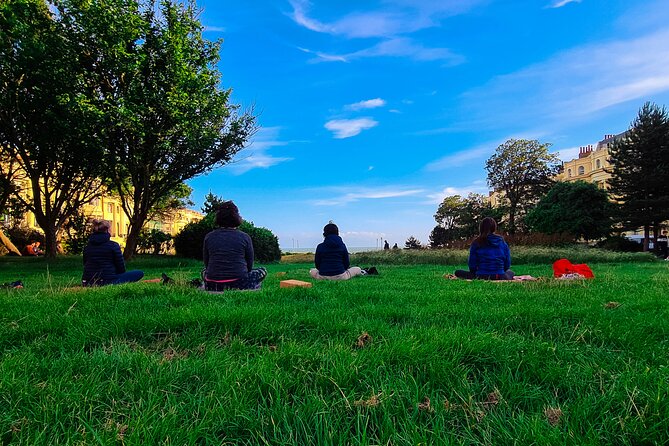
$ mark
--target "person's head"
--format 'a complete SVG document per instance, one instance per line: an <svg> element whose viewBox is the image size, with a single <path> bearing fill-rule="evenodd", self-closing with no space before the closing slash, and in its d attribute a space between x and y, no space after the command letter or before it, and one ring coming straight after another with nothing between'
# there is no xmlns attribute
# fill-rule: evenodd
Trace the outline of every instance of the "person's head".
<svg viewBox="0 0 669 446"><path fill-rule="evenodd" d="M326 225L325 226L323 230L323 236L326 237L329 235L339 235L339 230L336 224L335 224L331 222Z"/></svg>
<svg viewBox="0 0 669 446"><path fill-rule="evenodd" d="M495 233L497 229L497 223L493 218L489 217L485 217L480 223L479 228L479 235L475 241L480 245L485 245L487 242L487 237L491 234Z"/></svg>
<svg viewBox="0 0 669 446"><path fill-rule="evenodd" d="M236 228L241 225L242 221L239 211L237 207L233 201L226 201L221 203L216 213L215 224L220 227Z"/></svg>
<svg viewBox="0 0 669 446"><path fill-rule="evenodd" d="M94 219L92 222L92 228L93 232L98 233L104 233L109 232L109 231L111 227L111 222L107 220L101 219Z"/></svg>
<svg viewBox="0 0 669 446"><path fill-rule="evenodd" d="M39 247L40 246L40 242L39 241L35 241L34 244L35 247Z"/></svg>

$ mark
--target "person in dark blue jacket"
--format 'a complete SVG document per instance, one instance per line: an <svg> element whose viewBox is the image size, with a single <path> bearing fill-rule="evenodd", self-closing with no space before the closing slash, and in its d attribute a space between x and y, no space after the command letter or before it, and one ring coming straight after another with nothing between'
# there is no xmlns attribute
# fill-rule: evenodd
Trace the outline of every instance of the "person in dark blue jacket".
<svg viewBox="0 0 669 446"><path fill-rule="evenodd" d="M454 271L457 278L469 279L500 280L512 280L515 274L509 269L511 264L510 251L508 246L502 237L496 234L497 224L493 218L487 217L481 221L479 228L479 235L470 246L470 250L468 262L469 271L461 270Z"/></svg>
<svg viewBox="0 0 669 446"><path fill-rule="evenodd" d="M92 224L93 226L93 233L89 238L88 243L83 252L83 257L84 269L82 279L82 286L95 286L126 283L139 281L144 275L142 271L136 270L126 271L125 264L119 244L111 240L109 231L111 226L110 222L106 220L94 220Z"/></svg>
<svg viewBox="0 0 669 446"><path fill-rule="evenodd" d="M340 280L347 280L355 276L363 274L361 268L357 267L350 267L350 262L348 249L339 235L339 228L331 222L325 226L323 231L324 241L317 246L315 257L315 268L310 269L310 275L315 279Z"/></svg>

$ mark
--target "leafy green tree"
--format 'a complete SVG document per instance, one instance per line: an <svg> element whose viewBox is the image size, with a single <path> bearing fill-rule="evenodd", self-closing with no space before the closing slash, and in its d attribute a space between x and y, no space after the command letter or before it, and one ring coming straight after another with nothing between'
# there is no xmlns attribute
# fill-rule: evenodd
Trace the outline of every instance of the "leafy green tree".
<svg viewBox="0 0 669 446"><path fill-rule="evenodd" d="M660 224L669 217L669 116L666 109L648 101L640 109L628 132L609 149L612 177L609 183L612 196L619 200L619 219L625 229L644 228L644 250L649 250L650 228L654 229L656 239Z"/></svg>
<svg viewBox="0 0 669 446"><path fill-rule="evenodd" d="M211 213L215 213L219 209L220 205L226 201L225 199L214 194L211 191L205 196L205 200L201 209L202 212L207 215Z"/></svg>
<svg viewBox="0 0 669 446"><path fill-rule="evenodd" d="M405 245L405 249L422 249L423 247L421 242L413 236L411 236L406 240Z"/></svg>
<svg viewBox="0 0 669 446"><path fill-rule="evenodd" d="M448 248L454 240L452 236L454 234L438 224L432 230L429 237L430 247L434 249L441 248Z"/></svg>
<svg viewBox="0 0 669 446"><path fill-rule="evenodd" d="M109 138L107 143L108 179L115 193L119 196L130 223L124 254L127 258L133 255L141 229L155 207L187 180L226 164L246 143L255 130L255 117L229 101L231 91L220 87L221 74L217 67L220 57L221 41L211 42L202 37L203 27L197 17L199 12L192 2L185 4L177 0L164 0L158 4L151 0L110 0L103 2L83 2L75 0L60 0L61 14L70 20L72 29L81 29L79 39L90 63L89 72L95 76L96 91L104 101Z"/></svg>
<svg viewBox="0 0 669 446"><path fill-rule="evenodd" d="M540 201L536 207L528 212L526 223L532 230L547 234L566 233L587 240L594 240L606 236L611 232L612 224L613 206L609 200L606 191L591 183L579 181L575 182L557 182Z"/></svg>
<svg viewBox="0 0 669 446"><path fill-rule="evenodd" d="M93 93L86 75L81 49L63 24L63 15L53 14L45 0L12 0L0 2L0 148L4 158L8 157L16 162L20 171L25 172L30 184L30 194L20 194L15 197L34 214L37 223L45 234L46 256L53 257L57 252L57 237L65 222L79 210L82 205L98 195L101 190L100 178L104 129L97 96Z"/></svg>
<svg viewBox="0 0 669 446"><path fill-rule="evenodd" d="M553 183L552 177L559 171L559 160L557 156L548 152L549 144L540 142L536 140L510 139L498 146L492 157L486 161L487 179L489 186L498 192L502 193L508 205L508 231L512 234L516 232L518 225L518 217L522 217L528 208L535 204L540 197L548 190Z"/></svg>
<svg viewBox="0 0 669 446"><path fill-rule="evenodd" d="M138 243L138 248L146 252L152 250L154 255L159 255L160 253L169 249L169 243L172 239L171 235L160 230L156 229L147 230L146 228L142 230Z"/></svg>
<svg viewBox="0 0 669 446"><path fill-rule="evenodd" d="M495 209L483 195L471 193L464 199L459 195L449 196L445 198L439 206L434 216L438 226L434 228L431 234L430 239L432 247L442 247L450 245L451 241L470 238L478 233L478 226L481 220L485 217L490 217L494 218L499 222L502 215L502 209Z"/></svg>

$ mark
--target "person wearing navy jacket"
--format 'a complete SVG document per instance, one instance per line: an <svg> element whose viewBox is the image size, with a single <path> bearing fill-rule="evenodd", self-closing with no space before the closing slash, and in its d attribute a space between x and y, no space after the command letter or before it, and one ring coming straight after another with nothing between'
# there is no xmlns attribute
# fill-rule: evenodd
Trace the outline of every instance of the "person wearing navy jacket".
<svg viewBox="0 0 669 446"><path fill-rule="evenodd" d="M83 252L83 257L84 269L82 277L82 286L95 286L126 283L139 281L144 275L142 271L136 270L126 271L125 264L119 244L111 240L110 232L111 224L108 220L96 220L92 221L93 231L89 238L88 243Z"/></svg>
<svg viewBox="0 0 669 446"><path fill-rule="evenodd" d="M357 267L350 267L350 262L348 249L339 235L339 228L331 222L324 227L323 231L324 241L317 246L315 257L315 268L310 269L310 274L314 279L339 280L347 280L355 276L363 274L361 268Z"/></svg>
<svg viewBox="0 0 669 446"><path fill-rule="evenodd" d="M497 225L494 219L490 217L486 217L481 222L479 228L479 236L471 243L468 262L469 271L461 270L454 271L456 277L466 279L503 280L512 280L514 276L514 272L510 270L511 260L509 247L502 237L496 234Z"/></svg>

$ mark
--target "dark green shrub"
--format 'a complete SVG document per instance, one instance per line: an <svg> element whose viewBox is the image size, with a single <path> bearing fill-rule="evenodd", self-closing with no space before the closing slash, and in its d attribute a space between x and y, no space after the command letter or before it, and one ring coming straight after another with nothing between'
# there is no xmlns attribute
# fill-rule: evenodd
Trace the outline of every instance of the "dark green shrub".
<svg viewBox="0 0 669 446"><path fill-rule="evenodd" d="M621 236L611 236L597 243L596 246L599 248L611 251L626 252L641 252L643 248L642 244L626 238Z"/></svg>
<svg viewBox="0 0 669 446"><path fill-rule="evenodd" d="M198 222L187 224L182 231L174 237L174 247L178 256L198 259L202 259L204 238L210 232L216 228L214 220L214 214L210 214ZM278 261L281 257L281 252L279 247L278 238L268 229L254 226L252 222L248 222L244 221L239 229L248 234L251 238L254 246L255 260L264 263Z"/></svg>
<svg viewBox="0 0 669 446"><path fill-rule="evenodd" d="M83 213L79 212L68 219L63 228L62 247L66 253L77 255L82 254L83 250L87 244L91 229L87 223L88 219Z"/></svg>
<svg viewBox="0 0 669 446"><path fill-rule="evenodd" d="M169 251L172 238L170 234L164 232L157 229L150 229L152 230L143 229L140 233L138 244L139 253L151 253L155 255Z"/></svg>

